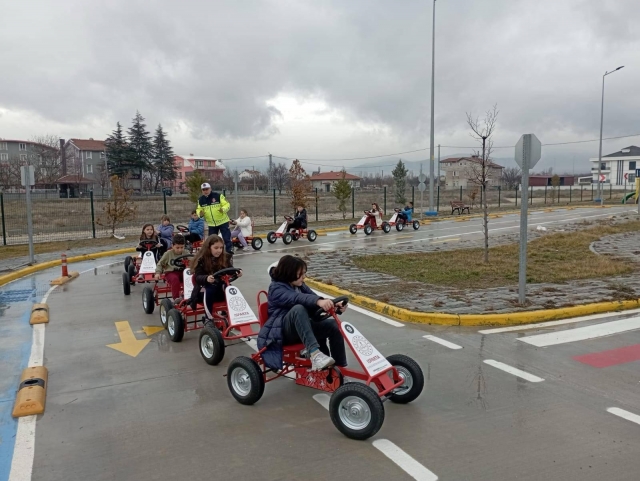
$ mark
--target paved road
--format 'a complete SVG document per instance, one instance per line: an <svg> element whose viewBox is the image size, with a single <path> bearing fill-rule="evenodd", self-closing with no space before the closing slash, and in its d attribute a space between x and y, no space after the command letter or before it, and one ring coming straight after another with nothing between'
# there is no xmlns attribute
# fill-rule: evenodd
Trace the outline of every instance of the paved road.
<svg viewBox="0 0 640 481"><path fill-rule="evenodd" d="M13 461L12 480L246 479L269 480L381 479L458 480L565 480L638 479L640 438L637 360L640 352L640 313L628 313L503 332L473 328L402 325L351 309L343 317L356 325L383 354L403 353L413 357L422 366L427 382L423 395L408 406L385 403L386 419L381 431L367 442L347 440L334 428L324 407L312 397L319 392L296 386L286 378L267 385L264 397L253 407L240 406L229 394L223 374L234 356L251 354L252 348L244 342L229 348L220 367L207 366L197 349L197 333L188 333L182 343L170 343L165 331L147 337L142 327L160 325L157 313L146 315L141 308L139 285L128 298L122 295L120 281L123 264L105 265L120 259L104 259L77 265L82 277L48 296L52 315L44 339L43 361L50 373L46 413L34 424L24 417L19 425L9 417L19 370L42 351L32 341L27 315L31 302L41 299L48 291L46 272L9 285L0 290L0 371L12 373L0 379L0 480L7 479ZM435 223L416 232L349 236L321 236L314 245L302 240L284 250L282 244L266 246L262 253L238 254L236 262L246 273L236 284L255 308L255 294L268 286L266 267L284 253L344 246L436 240L445 236L478 235L479 221ZM105 347L119 341L114 322L127 320L138 340L151 339L136 358ZM530 224L551 226L582 217L613 214L614 210L582 209L541 214ZM517 215L493 220L495 229L517 229ZM35 441L35 456L29 450Z"/></svg>

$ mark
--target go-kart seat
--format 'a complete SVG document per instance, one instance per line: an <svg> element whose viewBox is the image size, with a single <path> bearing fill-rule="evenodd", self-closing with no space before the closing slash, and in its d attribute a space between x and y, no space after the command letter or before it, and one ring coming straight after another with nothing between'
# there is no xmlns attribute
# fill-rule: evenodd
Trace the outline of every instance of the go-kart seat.
<svg viewBox="0 0 640 481"><path fill-rule="evenodd" d="M258 318L260 327L264 326L268 319L268 302L260 302L258 306L258 312L259 310ZM306 347L301 343L298 344L290 345L283 346L283 355L296 355ZM258 298L259 300L260 294L259 292Z"/></svg>

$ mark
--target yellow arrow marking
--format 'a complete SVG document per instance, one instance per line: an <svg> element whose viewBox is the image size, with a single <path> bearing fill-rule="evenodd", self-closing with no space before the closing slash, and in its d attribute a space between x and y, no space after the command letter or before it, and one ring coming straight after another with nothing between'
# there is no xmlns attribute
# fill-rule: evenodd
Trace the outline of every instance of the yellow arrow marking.
<svg viewBox="0 0 640 481"><path fill-rule="evenodd" d="M149 336L162 331L165 329L163 327L155 326L143 326L143 330L146 335Z"/></svg>
<svg viewBox="0 0 640 481"><path fill-rule="evenodd" d="M128 321L116 321L115 323L118 334L120 338L120 343L106 345L115 350L119 351L132 357L137 357L144 348L150 341L151 339L137 340L130 326Z"/></svg>

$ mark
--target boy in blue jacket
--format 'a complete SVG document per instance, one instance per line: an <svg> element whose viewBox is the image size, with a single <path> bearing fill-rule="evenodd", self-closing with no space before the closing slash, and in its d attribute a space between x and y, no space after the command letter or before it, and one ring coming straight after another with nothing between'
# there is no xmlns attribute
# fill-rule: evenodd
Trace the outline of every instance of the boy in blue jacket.
<svg viewBox="0 0 640 481"><path fill-rule="evenodd" d="M308 265L301 259L288 254L280 259L276 267L269 271L272 279L268 294L268 320L260 330L257 343L259 349L267 348L262 354L263 361L267 367L277 370L282 369L283 346L302 342L306 348L312 363L312 370L320 370L335 364L344 368L347 364L344 340L335 320L331 318L319 322L310 320L309 310L313 312L320 307L327 312L335 306L331 300L318 297L304 282ZM339 306L342 311L347 307ZM328 338L331 350L327 345Z"/></svg>
<svg viewBox="0 0 640 481"><path fill-rule="evenodd" d="M199 216L195 210L192 211L190 220L188 224L189 234L184 238L191 243L202 240L204 238L205 220Z"/></svg>

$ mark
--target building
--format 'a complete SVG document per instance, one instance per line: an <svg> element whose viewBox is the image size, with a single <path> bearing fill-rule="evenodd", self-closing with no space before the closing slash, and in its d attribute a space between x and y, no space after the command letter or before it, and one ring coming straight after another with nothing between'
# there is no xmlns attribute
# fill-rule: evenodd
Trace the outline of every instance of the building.
<svg viewBox="0 0 640 481"><path fill-rule="evenodd" d="M473 155L469 157L449 158L440 161L441 169L444 173L445 188L456 188L461 187L466 188L469 184L474 185L471 181L474 177L474 171L481 169L482 161L478 156ZM502 172L503 167L488 160L487 187L498 186L501 184Z"/></svg>
<svg viewBox="0 0 640 481"><path fill-rule="evenodd" d="M255 170L247 169L239 173L238 178L239 182L251 180L260 176L260 172Z"/></svg>
<svg viewBox="0 0 640 481"><path fill-rule="evenodd" d="M60 172L60 161L58 149L53 146L31 141L7 139L0 139L0 188L9 190L22 188L21 183L20 167L29 164L34 166L36 183L35 188L55 188L55 184Z"/></svg>
<svg viewBox="0 0 640 481"><path fill-rule="evenodd" d="M77 139L73 138L66 141L60 138L60 146L62 154L61 177L57 181L61 197L77 197L89 189L108 189L109 181L105 141L91 139ZM132 186L134 190L140 190L141 180L141 174L131 174Z"/></svg>
<svg viewBox="0 0 640 481"><path fill-rule="evenodd" d="M552 186L553 175L529 175L529 186L535 187L544 186ZM574 176L566 175L559 175L559 186L565 186L574 185L575 181Z"/></svg>
<svg viewBox="0 0 640 481"><path fill-rule="evenodd" d="M188 155L176 155L174 159L177 169L177 178L175 182L169 183L173 189L182 192L187 191L186 184L186 179L193 174L196 170L200 171L205 178L211 183L217 183L221 181L224 175L225 167L220 160L210 157L194 156L193 153Z"/></svg>
<svg viewBox="0 0 640 481"><path fill-rule="evenodd" d="M330 171L325 173L315 172L313 173L310 179L312 184L312 188L317 188L319 191L328 192L332 191L332 186L342 179L343 172L334 172ZM360 184L361 178L352 174L346 173L344 178L348 181L352 188L359 188Z"/></svg>
<svg viewBox="0 0 640 481"><path fill-rule="evenodd" d="M636 169L640 168L640 147L634 146L629 146L619 151L602 157L600 182L615 185L635 184L635 175ZM598 158L591 158L592 166L591 172L594 183L598 183Z"/></svg>

